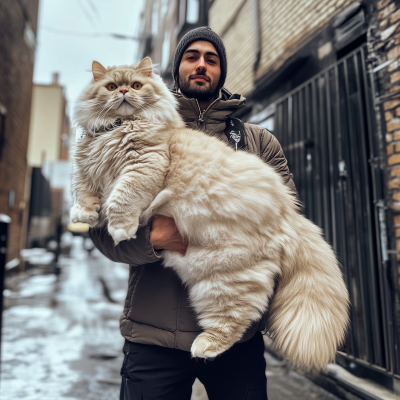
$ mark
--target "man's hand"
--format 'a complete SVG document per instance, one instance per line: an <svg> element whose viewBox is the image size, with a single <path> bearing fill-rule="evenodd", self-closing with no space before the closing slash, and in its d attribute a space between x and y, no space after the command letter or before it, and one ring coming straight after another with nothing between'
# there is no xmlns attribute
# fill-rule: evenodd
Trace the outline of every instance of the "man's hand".
<svg viewBox="0 0 400 400"><path fill-rule="evenodd" d="M162 249L167 250L176 251L183 255L185 255L188 245L188 241L181 236L177 228L173 218L162 216L157 215L152 218L152 225L150 235L150 240L155 250L156 249Z"/></svg>

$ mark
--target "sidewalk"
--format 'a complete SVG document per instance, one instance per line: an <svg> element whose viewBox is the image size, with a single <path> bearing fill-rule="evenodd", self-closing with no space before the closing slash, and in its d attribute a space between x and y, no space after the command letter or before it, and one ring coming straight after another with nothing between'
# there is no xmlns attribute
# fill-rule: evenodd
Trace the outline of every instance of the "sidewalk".
<svg viewBox="0 0 400 400"><path fill-rule="evenodd" d="M118 320L122 310L127 287L128 269L125 265L112 263L95 250L90 258L82 247L82 238L74 237L71 258L61 258L62 273L58 282L53 275L35 275L21 282L14 290L6 292L3 326L0 398L6 400L110 400L119 398L120 377L119 372L122 362L122 351L123 339L119 332ZM267 364L268 394L270 400L296 399L335 400L336 398L303 377L286 369L285 365L266 353ZM208 400L202 383L196 381L193 388L192 400ZM108 283L105 291L102 281Z"/></svg>
<svg viewBox="0 0 400 400"><path fill-rule="evenodd" d="M58 282L53 275L45 275L33 276L23 283L17 292L10 292L6 300L6 309L3 316L2 367L0 390L0 398L10 400L20 399L29 400L75 400L79 399L96 400L117 399L119 394L119 371L122 361L122 350L123 341L118 328L118 321L123 305L110 303L103 294L103 288L99 279L103 272L107 269L114 272L114 284L119 282L121 291L126 292L128 270L125 266L111 263L97 252L90 259L82 248L82 238L75 237L71 257L62 259L62 274Z"/></svg>

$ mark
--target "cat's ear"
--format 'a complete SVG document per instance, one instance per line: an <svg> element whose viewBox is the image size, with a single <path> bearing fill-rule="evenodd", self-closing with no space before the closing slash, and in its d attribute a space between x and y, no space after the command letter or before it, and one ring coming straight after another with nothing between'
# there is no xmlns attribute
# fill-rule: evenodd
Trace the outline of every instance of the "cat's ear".
<svg viewBox="0 0 400 400"><path fill-rule="evenodd" d="M151 77L152 73L152 62L150 58L149 57L145 57L136 68L146 76Z"/></svg>
<svg viewBox="0 0 400 400"><path fill-rule="evenodd" d="M102 78L106 71L106 68L96 61L93 61L92 66L92 71L94 80L97 80Z"/></svg>

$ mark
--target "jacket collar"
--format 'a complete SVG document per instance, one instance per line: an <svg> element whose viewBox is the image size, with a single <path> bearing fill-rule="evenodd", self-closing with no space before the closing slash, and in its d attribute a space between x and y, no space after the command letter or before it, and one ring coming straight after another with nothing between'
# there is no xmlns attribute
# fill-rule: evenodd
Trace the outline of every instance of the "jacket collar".
<svg viewBox="0 0 400 400"><path fill-rule="evenodd" d="M187 98L175 90L172 91L178 101L179 107L179 112L181 116L186 123L201 120L209 122L218 121L225 121L232 113L245 104L246 99L242 95L236 94L232 94L224 88L220 89L219 97L205 110L200 110L197 100L193 98Z"/></svg>

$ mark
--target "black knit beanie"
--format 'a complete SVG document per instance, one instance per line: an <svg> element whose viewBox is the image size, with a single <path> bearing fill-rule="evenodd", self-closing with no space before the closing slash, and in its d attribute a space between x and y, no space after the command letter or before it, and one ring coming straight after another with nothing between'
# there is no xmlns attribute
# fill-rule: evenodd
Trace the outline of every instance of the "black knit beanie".
<svg viewBox="0 0 400 400"><path fill-rule="evenodd" d="M214 45L218 53L220 60L221 75L220 78L220 86L222 87L226 79L227 69L227 62L225 48L223 43L219 36L208 27L200 27L192 30L185 34L182 38L178 44L175 52L172 71L173 79L176 80L179 72L179 68L182 57L185 51L190 44L196 41L207 41Z"/></svg>

